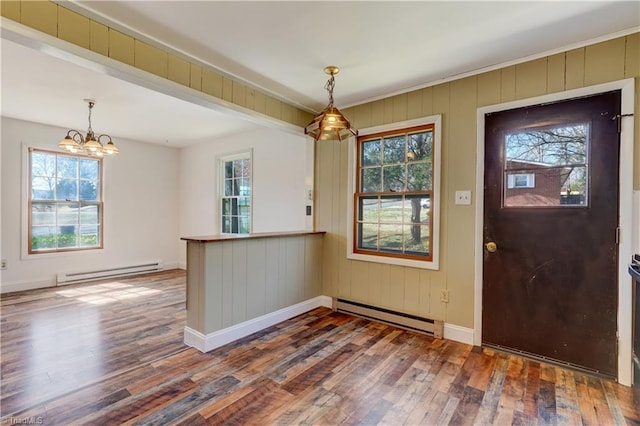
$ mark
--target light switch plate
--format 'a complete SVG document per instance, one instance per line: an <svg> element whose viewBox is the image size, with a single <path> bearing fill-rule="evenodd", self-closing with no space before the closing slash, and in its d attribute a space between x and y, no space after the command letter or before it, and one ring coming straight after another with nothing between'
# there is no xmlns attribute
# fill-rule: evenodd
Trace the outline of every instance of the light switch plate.
<svg viewBox="0 0 640 426"><path fill-rule="evenodd" d="M455 204L458 205L471 205L471 191L469 190L460 190L455 192Z"/></svg>

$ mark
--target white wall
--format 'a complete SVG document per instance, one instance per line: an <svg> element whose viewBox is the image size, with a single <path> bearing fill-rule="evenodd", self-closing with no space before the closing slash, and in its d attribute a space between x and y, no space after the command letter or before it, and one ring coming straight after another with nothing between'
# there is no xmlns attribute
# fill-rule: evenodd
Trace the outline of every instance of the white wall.
<svg viewBox="0 0 640 426"><path fill-rule="evenodd" d="M178 182L179 150L171 148L114 138L121 151L120 156L104 159L104 250L50 254L25 255L24 243L26 230L22 229L24 206L27 194L23 194L23 145L49 149L57 149L57 144L66 133L66 129L2 117L1 135L1 249L2 257L8 261L8 269L0 272L0 291L4 292L54 285L56 273L89 270L99 267L124 266L141 262L160 260L168 269L178 265Z"/></svg>
<svg viewBox="0 0 640 426"><path fill-rule="evenodd" d="M252 233L310 230L314 228L312 217L305 215L305 205L312 205L312 201L307 200L306 191L313 189L313 140L302 135L302 131L297 135L268 128L232 136L213 142L199 144L184 148L180 151L180 221L179 230L180 236L194 236L215 235L220 233L218 181L218 157L253 149L253 190ZM186 263L186 244L180 243L180 264L183 268Z"/></svg>

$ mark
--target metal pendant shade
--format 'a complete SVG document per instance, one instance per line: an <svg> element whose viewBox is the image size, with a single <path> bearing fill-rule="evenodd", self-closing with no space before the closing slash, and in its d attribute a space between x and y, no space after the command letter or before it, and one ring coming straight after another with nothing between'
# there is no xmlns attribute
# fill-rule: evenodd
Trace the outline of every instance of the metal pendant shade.
<svg viewBox="0 0 640 426"><path fill-rule="evenodd" d="M350 136L357 136L358 132L351 125L344 115L337 108L333 106L333 91L335 84L335 79L334 75L339 72L339 68L334 66L329 66L325 68L325 73L329 74L330 78L326 83L325 88L329 93L329 105L309 123L305 128L305 134L313 137L315 141L322 140L337 140L341 141Z"/></svg>

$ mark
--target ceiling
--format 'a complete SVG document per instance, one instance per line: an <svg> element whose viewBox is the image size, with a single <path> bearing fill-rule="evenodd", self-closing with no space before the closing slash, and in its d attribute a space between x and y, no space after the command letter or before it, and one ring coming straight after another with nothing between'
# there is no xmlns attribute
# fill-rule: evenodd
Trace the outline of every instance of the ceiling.
<svg viewBox="0 0 640 426"><path fill-rule="evenodd" d="M604 1L501 1L495 2L473 1L318 1L77 1L59 3L126 32L135 30L136 37L155 43L217 69L227 75L279 97L308 111L318 111L327 104L325 65L337 65L342 69L336 77L335 104L341 108L385 97L472 73L637 31L640 27L640 2ZM117 78L9 41L2 39L2 114L10 117L80 129L86 128L86 106L82 98L93 98L97 101L92 117L94 130L116 136L179 147L253 128L257 125L225 113L135 85L126 77Z"/></svg>

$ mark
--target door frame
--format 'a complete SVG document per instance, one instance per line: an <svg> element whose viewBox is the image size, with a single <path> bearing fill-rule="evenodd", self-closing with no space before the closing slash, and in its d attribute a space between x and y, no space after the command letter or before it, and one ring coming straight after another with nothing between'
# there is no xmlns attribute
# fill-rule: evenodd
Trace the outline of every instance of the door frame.
<svg viewBox="0 0 640 426"><path fill-rule="evenodd" d="M621 120L620 149L619 225L620 229L620 242L618 246L618 364L617 379L619 383L628 386L632 385L632 287L627 268L634 250L640 251L640 228L633 218L640 218L640 196L634 197L633 185L634 147L634 118L629 118ZM475 245L474 256L475 260L474 283L474 332L473 343L477 346L482 345L482 315L483 255L484 203L485 122L485 114L506 110L565 100L617 90L621 90L621 114L634 114L635 79L631 78L602 84L519 100L477 108L476 198L475 221Z"/></svg>

